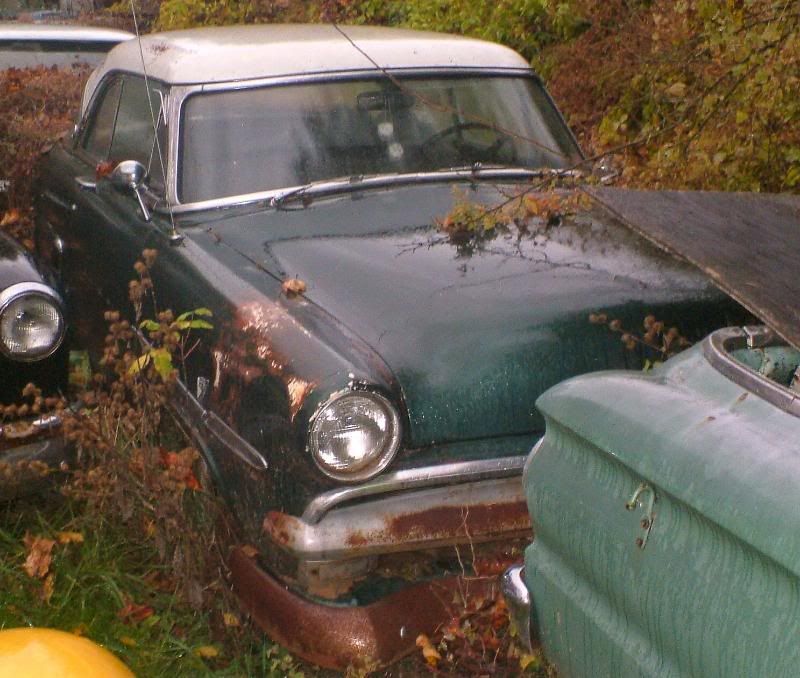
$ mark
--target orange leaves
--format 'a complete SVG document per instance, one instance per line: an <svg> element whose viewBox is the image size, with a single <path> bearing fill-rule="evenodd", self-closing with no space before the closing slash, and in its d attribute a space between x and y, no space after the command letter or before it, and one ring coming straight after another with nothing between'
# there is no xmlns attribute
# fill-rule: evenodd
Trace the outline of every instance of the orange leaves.
<svg viewBox="0 0 800 678"><path fill-rule="evenodd" d="M117 616L123 623L131 625L139 623L150 617L154 614L154 610L151 606L136 603L127 598L125 605L117 612Z"/></svg>
<svg viewBox="0 0 800 678"><path fill-rule="evenodd" d="M59 544L79 543L83 543L84 539L83 534L79 532L62 531L56 533L56 538Z"/></svg>
<svg viewBox="0 0 800 678"><path fill-rule="evenodd" d="M166 469L169 477L174 483L181 484L187 489L195 491L202 489L200 484L193 471L193 465L199 457L199 453L193 447L187 447L178 452L162 450L160 450L160 459L162 464Z"/></svg>
<svg viewBox="0 0 800 678"><path fill-rule="evenodd" d="M19 209L13 208L6 211L0 219L0 227L4 227L15 224L19 222L22 216Z"/></svg>
<svg viewBox="0 0 800 678"><path fill-rule="evenodd" d="M423 656L428 665L435 667L441 659L441 655L431 643L427 635L421 633L416 640L416 646L420 648Z"/></svg>
<svg viewBox="0 0 800 678"><path fill-rule="evenodd" d="M27 556L23 568L29 577L42 579L46 577L50 570L52 559L52 550L56 543L55 540L47 539L42 537L26 534L24 538L24 542L27 552Z"/></svg>
<svg viewBox="0 0 800 678"><path fill-rule="evenodd" d="M289 278L283 281L281 287L283 293L290 299L305 293L307 289L307 286L305 282L296 277L294 278Z"/></svg>
<svg viewBox="0 0 800 678"><path fill-rule="evenodd" d="M42 588L39 595L45 603L49 602L55 590L55 576L51 570L53 555L53 550L56 544L64 545L72 543L83 543L83 534L76 532L57 532L55 540L39 536L34 536L27 533L23 540L26 551L26 557L23 568L28 576L42 581Z"/></svg>
<svg viewBox="0 0 800 678"><path fill-rule="evenodd" d="M26 213L17 208L11 208L3 213L0 219L0 229L17 240L21 242L23 246L30 250L34 250L34 244L32 238L33 225L30 216ZM0 182L7 181L0 173ZM4 189L0 189L1 196Z"/></svg>
<svg viewBox="0 0 800 678"><path fill-rule="evenodd" d="M8 184L6 190L0 192L0 211L9 206L25 206L29 204L33 167L41 151L72 126L79 106L82 86L89 69L61 69L37 67L33 68L0 70L0 138L3 142L0 146L0 181Z"/></svg>
<svg viewBox="0 0 800 678"><path fill-rule="evenodd" d="M96 165L95 170L95 178L98 180L109 176L112 172L115 166L113 162L109 161L101 161Z"/></svg>
<svg viewBox="0 0 800 678"><path fill-rule="evenodd" d="M214 646L210 645L204 645L198 647L194 649L193 653L197 656L204 659L209 659L218 657L220 653L218 648Z"/></svg>

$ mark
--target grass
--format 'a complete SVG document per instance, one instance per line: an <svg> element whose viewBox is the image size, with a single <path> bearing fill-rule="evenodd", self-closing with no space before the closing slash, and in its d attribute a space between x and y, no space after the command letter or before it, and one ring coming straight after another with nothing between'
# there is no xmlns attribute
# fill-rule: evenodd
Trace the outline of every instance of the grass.
<svg viewBox="0 0 800 678"><path fill-rule="evenodd" d="M158 564L156 550L147 538L136 540L109 516L105 518L83 512L78 503L57 496L29 499L0 507L0 587L4 591L0 605L0 629L27 626L56 628L84 635L118 655L138 676L303 676L317 671L300 665L290 655L248 625L226 592L220 592L217 608L198 612L176 602L171 574ZM43 600L44 580L30 577L23 568L26 558L25 534L56 539L59 532L80 533L84 541L54 545L50 570L53 577L52 594L48 601ZM126 616L123 611L131 604L143 607L128 607L133 613Z"/></svg>

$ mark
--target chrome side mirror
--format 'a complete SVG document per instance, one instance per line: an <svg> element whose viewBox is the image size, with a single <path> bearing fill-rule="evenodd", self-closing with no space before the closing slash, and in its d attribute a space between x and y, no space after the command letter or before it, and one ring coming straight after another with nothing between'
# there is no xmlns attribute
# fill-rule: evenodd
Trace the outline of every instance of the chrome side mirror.
<svg viewBox="0 0 800 678"><path fill-rule="evenodd" d="M143 164L135 160L127 160L119 163L112 171L109 178L113 185L121 189L131 190L136 197L142 212L143 217L145 221L150 221L151 215L144 203L142 195L142 187L147 174L146 169Z"/></svg>

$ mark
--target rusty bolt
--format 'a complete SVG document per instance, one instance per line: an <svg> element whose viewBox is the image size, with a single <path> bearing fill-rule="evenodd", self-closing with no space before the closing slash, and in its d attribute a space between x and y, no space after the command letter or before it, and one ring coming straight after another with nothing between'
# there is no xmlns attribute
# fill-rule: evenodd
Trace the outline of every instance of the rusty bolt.
<svg viewBox="0 0 800 678"><path fill-rule="evenodd" d="M641 527L644 529L648 529L650 526L650 521L649 519L645 517L640 522Z"/></svg>
<svg viewBox="0 0 800 678"><path fill-rule="evenodd" d="M644 548L644 541L641 537L637 537L635 541L637 547L641 549Z"/></svg>

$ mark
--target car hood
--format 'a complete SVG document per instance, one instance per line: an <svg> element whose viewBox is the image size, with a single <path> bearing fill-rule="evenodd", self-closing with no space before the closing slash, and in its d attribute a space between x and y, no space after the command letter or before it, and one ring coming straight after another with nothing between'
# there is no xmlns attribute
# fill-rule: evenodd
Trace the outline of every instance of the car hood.
<svg viewBox="0 0 800 678"><path fill-rule="evenodd" d="M638 191L596 187L592 192L594 197L630 227L658 245L692 263L709 275L716 285L760 318L796 347L800 348L800 278L797 274L797 257L800 250L800 196L785 194L770 194L703 191Z"/></svg>
<svg viewBox="0 0 800 678"><path fill-rule="evenodd" d="M587 322L591 311L609 311L631 323L639 323L646 313L678 303L705 304L712 292L704 277L664 255L593 207L550 228L540 224L540 234L501 233L477 246L453 241L435 222L464 199L495 205L510 188L473 188L463 195L446 186L436 185L379 191L322 201L302 210L244 215L213 226L214 234L282 279L297 277L307 284L305 296L354 332L378 353L399 379L408 413L411 445L542 431L543 423L533 404L542 391L569 376L598 369L638 365L613 333Z"/></svg>

